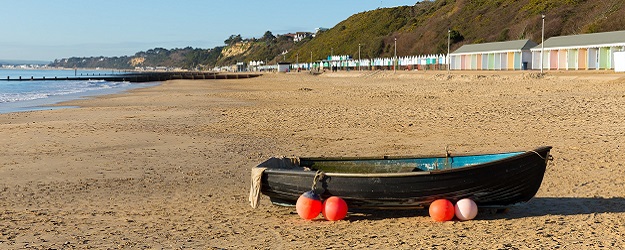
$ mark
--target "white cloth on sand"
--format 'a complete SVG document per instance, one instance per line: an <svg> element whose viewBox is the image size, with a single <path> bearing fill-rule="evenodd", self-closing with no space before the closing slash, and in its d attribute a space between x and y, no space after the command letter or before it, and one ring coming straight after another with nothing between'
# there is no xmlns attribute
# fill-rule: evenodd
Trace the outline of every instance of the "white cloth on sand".
<svg viewBox="0 0 625 250"><path fill-rule="evenodd" d="M261 180L261 179L263 172L268 168L257 167L253 167L251 173L251 185L249 199L252 208L257 208L258 204L260 200Z"/></svg>

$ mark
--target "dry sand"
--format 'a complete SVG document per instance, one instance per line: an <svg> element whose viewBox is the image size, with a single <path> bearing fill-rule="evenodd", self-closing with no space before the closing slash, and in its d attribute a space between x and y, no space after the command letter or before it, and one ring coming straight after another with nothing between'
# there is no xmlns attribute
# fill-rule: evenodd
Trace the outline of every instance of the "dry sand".
<svg viewBox="0 0 625 250"><path fill-rule="evenodd" d="M318 76L303 74L269 74L256 79L224 80L168 81L159 86L127 93L65 103L81 108L0 114L0 248L69 249L97 248L160 249L186 248L197 249L337 249L350 248L399 249L480 248L488 249L625 248L625 153L625 75L596 72L550 72L544 79L537 79L534 74L511 72L431 72L402 72L328 73ZM542 185L536 197L528 203L512 207L507 213L480 213L474 221L433 222L424 210L384 211L350 214L346 220L337 222L300 220L293 207L275 207L263 195L259 209L252 209L248 202L250 168L272 156L360 156L442 154L446 145L455 153L527 150L551 144L554 160L548 168Z"/></svg>

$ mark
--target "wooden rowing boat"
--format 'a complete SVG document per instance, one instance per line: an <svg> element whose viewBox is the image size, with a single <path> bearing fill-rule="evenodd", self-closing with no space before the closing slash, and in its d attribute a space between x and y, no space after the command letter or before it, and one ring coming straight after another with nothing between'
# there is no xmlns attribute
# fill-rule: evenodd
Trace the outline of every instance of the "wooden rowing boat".
<svg viewBox="0 0 625 250"><path fill-rule="evenodd" d="M345 200L351 208L371 208L375 209L425 207L438 198L444 198L454 202L463 198L471 198L479 207L495 207L500 208L528 201L537 193L543 179L551 147L540 147L529 151L468 155L452 155L413 157L341 158L279 157L271 158L255 167L252 171L257 173L260 181L260 192L269 197L275 205L293 205L301 194L313 189L323 198L338 196Z"/></svg>

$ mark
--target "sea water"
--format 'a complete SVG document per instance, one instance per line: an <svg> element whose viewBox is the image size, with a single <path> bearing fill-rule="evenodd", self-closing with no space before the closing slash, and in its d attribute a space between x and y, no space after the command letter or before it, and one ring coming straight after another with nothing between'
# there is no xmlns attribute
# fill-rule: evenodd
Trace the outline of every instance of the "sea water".
<svg viewBox="0 0 625 250"><path fill-rule="evenodd" d="M5 113L38 110L53 109L63 107L54 107L46 106L65 101L79 99L91 96L119 93L130 89L153 86L159 83L140 83L116 82L97 80L53 80L31 81L6 81L7 77L11 79L17 79L21 77L22 79L39 78L61 78L79 76L96 75L94 76L117 74L121 72L96 70L42 70L20 69L0 69L0 113Z"/></svg>

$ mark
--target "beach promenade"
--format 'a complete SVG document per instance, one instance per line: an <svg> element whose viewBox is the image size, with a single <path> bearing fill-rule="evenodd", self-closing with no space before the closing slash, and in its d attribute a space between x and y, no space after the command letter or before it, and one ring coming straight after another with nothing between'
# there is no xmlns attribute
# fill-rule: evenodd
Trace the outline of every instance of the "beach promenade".
<svg viewBox="0 0 625 250"><path fill-rule="evenodd" d="M544 76L527 72L372 72L326 73L316 76L305 73L270 74L248 79L210 80L173 80L154 87L133 90L128 93L104 96L58 104L79 108L0 114L0 249L32 248L37 249L178 249L468 249L613 249L625 246L625 153L625 75L606 72L550 72ZM344 221L303 221L295 212L295 208L272 206L267 197L261 197L260 208L252 209L248 202L251 168L272 156L359 156L443 154L447 145L451 153L498 152L529 149L544 145L553 146L553 157L537 196L530 202L513 207L506 213L481 212L473 221L434 223L425 210L376 211L349 214Z"/></svg>

